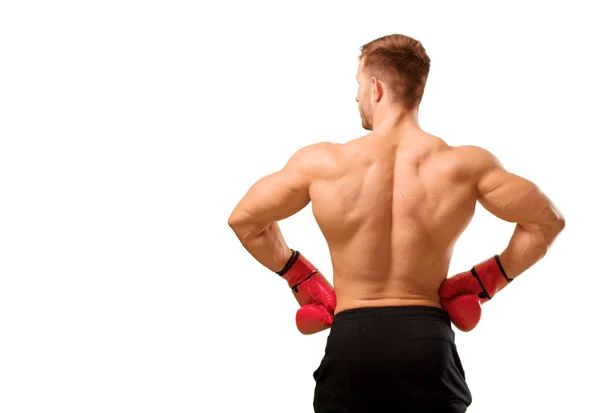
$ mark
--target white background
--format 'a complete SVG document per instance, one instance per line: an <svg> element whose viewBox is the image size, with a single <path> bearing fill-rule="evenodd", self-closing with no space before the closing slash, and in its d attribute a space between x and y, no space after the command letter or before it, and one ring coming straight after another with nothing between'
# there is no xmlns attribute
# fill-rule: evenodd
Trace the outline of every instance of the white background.
<svg viewBox="0 0 600 413"><path fill-rule="evenodd" d="M230 212L252 183L282 166L297 148L319 141L343 142L363 135L355 98L358 46L385 34L404 33L422 41L433 63L420 114L421 126L453 145L476 144L493 151L509 170L533 180L555 201L568 223L546 257L484 307L483 321L472 333L458 333L456 339L474 399L469 412L594 411L597 398L597 356L598 225L596 212L598 120L597 19L586 2L518 2L484 6L473 2L313 2L218 2L218 6L195 1L4 2L0 7L0 412L312 412L313 373L322 358L327 332L306 337L297 332L293 321L297 305L284 282L254 261L226 224ZM480 209L456 248L450 272L461 271L505 248L513 229ZM280 224L289 246L301 251L331 279L331 262L323 239L308 208Z"/></svg>

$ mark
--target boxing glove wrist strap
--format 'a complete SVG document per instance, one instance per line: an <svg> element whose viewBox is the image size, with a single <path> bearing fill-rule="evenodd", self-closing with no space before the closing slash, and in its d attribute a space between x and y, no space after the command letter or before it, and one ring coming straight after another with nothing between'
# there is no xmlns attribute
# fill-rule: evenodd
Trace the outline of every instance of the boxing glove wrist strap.
<svg viewBox="0 0 600 413"><path fill-rule="evenodd" d="M299 285L318 272L318 269L313 265L297 251L292 249L292 254L288 261L282 270L277 272L276 273L288 281L289 286L293 289L296 290Z"/></svg>
<svg viewBox="0 0 600 413"><path fill-rule="evenodd" d="M498 289L499 283L503 277L509 284L513 279L508 277L499 259L499 255L494 255L493 257L474 266L471 270L472 275L476 279L482 290L478 296L483 299L491 299L495 294ZM486 288L485 284L488 284L489 290ZM485 277L486 283L481 279Z"/></svg>
<svg viewBox="0 0 600 413"><path fill-rule="evenodd" d="M299 252L292 249L291 248L292 253L290 258L288 260L283 269L275 273L281 276L285 275L288 271L291 268L298 258L300 254Z"/></svg>

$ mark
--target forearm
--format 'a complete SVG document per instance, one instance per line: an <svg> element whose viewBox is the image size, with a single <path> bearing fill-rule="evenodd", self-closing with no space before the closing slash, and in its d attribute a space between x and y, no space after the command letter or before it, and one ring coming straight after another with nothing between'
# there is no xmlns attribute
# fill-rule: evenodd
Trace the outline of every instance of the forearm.
<svg viewBox="0 0 600 413"><path fill-rule="evenodd" d="M264 230L258 233L244 230L244 228L232 226L238 238L246 250L261 264L273 272L281 271L292 254L291 249L287 246L277 222L273 222Z"/></svg>
<svg viewBox="0 0 600 413"><path fill-rule="evenodd" d="M544 226L535 226L527 227L517 224L514 232L506 249L500 255L500 261L508 277L513 279L521 274L531 267L545 256L550 246L561 231L564 226L564 221L557 221Z"/></svg>

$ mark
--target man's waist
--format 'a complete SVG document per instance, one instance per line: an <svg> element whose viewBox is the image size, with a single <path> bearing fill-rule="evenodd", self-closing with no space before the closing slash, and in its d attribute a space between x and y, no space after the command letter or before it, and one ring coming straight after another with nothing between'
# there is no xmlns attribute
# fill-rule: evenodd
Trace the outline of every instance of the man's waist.
<svg viewBox="0 0 600 413"><path fill-rule="evenodd" d="M453 341L455 336L453 332L448 314L441 308L422 305L405 305L399 306L363 307L344 310L339 312L334 316L330 335L333 339L342 338L360 337L410 339L421 339L426 338L445 339Z"/></svg>
<svg viewBox="0 0 600 413"><path fill-rule="evenodd" d="M347 297L336 289L337 299L337 304L335 312L336 315L342 312L355 309L372 308L397 308L416 307L435 308L443 311L438 297L429 297L425 296L421 297L371 297L365 298Z"/></svg>

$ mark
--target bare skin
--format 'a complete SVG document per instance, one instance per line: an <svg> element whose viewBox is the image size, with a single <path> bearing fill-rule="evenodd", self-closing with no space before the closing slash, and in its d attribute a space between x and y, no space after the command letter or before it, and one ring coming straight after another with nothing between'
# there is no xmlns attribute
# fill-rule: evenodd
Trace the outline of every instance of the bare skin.
<svg viewBox="0 0 600 413"><path fill-rule="evenodd" d="M422 305L441 308L438 293L439 286L446 277L455 243L471 221L477 202L500 219L516 224L514 233L500 259L509 277L514 279L541 259L564 226L564 218L544 193L531 181L506 171L495 157L485 149L473 146L450 147L440 138L427 133L419 127L416 110L409 111L392 103L384 83L366 75L361 62L357 76L359 87L357 96L363 127L372 132L344 144L321 142L301 149L294 154L282 170L263 178L253 185L231 214L229 223L244 246L261 264L273 271L282 269L291 253L276 222L294 214L311 202L314 216L328 244L333 267L333 283L337 299L336 313L351 308L386 306ZM475 263L489 257L473 257Z"/></svg>

